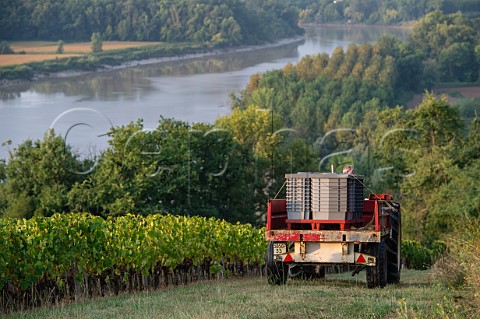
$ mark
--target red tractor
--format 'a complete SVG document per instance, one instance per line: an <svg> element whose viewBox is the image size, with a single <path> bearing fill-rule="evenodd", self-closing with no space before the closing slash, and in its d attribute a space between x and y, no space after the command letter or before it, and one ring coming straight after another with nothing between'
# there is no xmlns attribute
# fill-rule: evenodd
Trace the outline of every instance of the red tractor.
<svg viewBox="0 0 480 319"><path fill-rule="evenodd" d="M266 232L266 238L269 242L267 253L267 275L270 284L285 284L289 274L289 269L300 268L305 275L320 278L325 276L325 267L335 265L355 265L352 275L358 274L361 270L366 269L366 280L369 288L383 287L388 283L396 283L400 282L401 260L401 220L400 205L393 201L393 196L386 194L372 194L364 200L364 185L362 176L353 174L321 173L299 173L295 174L286 174L286 199L269 199Z"/></svg>

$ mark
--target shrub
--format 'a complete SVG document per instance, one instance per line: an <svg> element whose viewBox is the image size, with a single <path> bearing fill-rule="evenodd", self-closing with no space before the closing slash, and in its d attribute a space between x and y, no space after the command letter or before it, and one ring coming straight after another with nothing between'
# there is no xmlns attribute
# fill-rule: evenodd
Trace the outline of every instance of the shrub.
<svg viewBox="0 0 480 319"><path fill-rule="evenodd" d="M34 73L32 68L26 65L18 65L14 66L7 66L0 68L0 78L3 79L9 80L22 79L30 79L33 77Z"/></svg>
<svg viewBox="0 0 480 319"><path fill-rule="evenodd" d="M479 303L480 301L480 269L478 265L480 262L480 221L474 218L470 223L466 223L465 228L458 232L450 241L447 254L441 259L436 268L442 280L449 285L457 288L464 285L471 286L476 292Z"/></svg>
<svg viewBox="0 0 480 319"><path fill-rule="evenodd" d="M422 245L420 242L412 240L407 240L402 242L402 256L403 264L408 268L413 269L424 270L430 268L432 265L433 257L433 251Z"/></svg>
<svg viewBox="0 0 480 319"><path fill-rule="evenodd" d="M469 296L464 300L476 306L472 307L472 312L477 312L471 317L480 317L480 309L477 304L480 304L480 267L477 266L480 264L480 220L477 218L471 218L468 222L462 225L462 228L457 231L457 235L451 238L448 247L447 253L439 261L435 266L435 271L439 279L445 284L455 289L464 288L468 288L463 290Z"/></svg>
<svg viewBox="0 0 480 319"><path fill-rule="evenodd" d="M14 54L15 52L13 51L8 43L9 42L3 41L0 44L0 54Z"/></svg>
<svg viewBox="0 0 480 319"><path fill-rule="evenodd" d="M61 40L59 40L57 44L57 46L56 53L59 54L63 54L64 52L64 42Z"/></svg>

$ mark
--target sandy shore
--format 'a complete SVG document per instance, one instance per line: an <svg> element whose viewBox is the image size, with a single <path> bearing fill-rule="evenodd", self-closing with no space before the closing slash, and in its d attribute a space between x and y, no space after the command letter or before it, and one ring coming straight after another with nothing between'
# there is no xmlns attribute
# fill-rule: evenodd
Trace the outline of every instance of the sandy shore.
<svg viewBox="0 0 480 319"><path fill-rule="evenodd" d="M251 51L264 49L278 47L304 40L304 37L300 36L297 37L284 39L274 42L260 45L235 47L231 48L217 49L208 52L200 53L149 59L129 61L115 66L105 65L101 68L94 71L64 71L46 74L35 74L32 80L4 80L6 79L0 80L0 88L28 84L32 82L60 78L67 78L85 75L94 73L98 73L151 64L164 63L215 56L220 56L225 54L246 52Z"/></svg>

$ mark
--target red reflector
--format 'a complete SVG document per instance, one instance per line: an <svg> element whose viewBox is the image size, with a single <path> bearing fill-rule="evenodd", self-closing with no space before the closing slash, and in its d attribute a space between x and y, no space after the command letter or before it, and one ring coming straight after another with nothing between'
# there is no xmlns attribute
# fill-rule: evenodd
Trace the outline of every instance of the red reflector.
<svg viewBox="0 0 480 319"><path fill-rule="evenodd" d="M365 263L366 261L362 254L361 253L356 262L359 263Z"/></svg>
<svg viewBox="0 0 480 319"><path fill-rule="evenodd" d="M294 260L290 254L288 253L283 261L284 262L293 262Z"/></svg>

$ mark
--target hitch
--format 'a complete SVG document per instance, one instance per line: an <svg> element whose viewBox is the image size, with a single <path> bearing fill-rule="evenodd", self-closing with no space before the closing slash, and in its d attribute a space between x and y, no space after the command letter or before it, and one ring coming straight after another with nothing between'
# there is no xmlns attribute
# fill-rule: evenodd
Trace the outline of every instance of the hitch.
<svg viewBox="0 0 480 319"><path fill-rule="evenodd" d="M352 275L352 277L356 275L361 271L367 267L365 266L356 266L351 275Z"/></svg>

